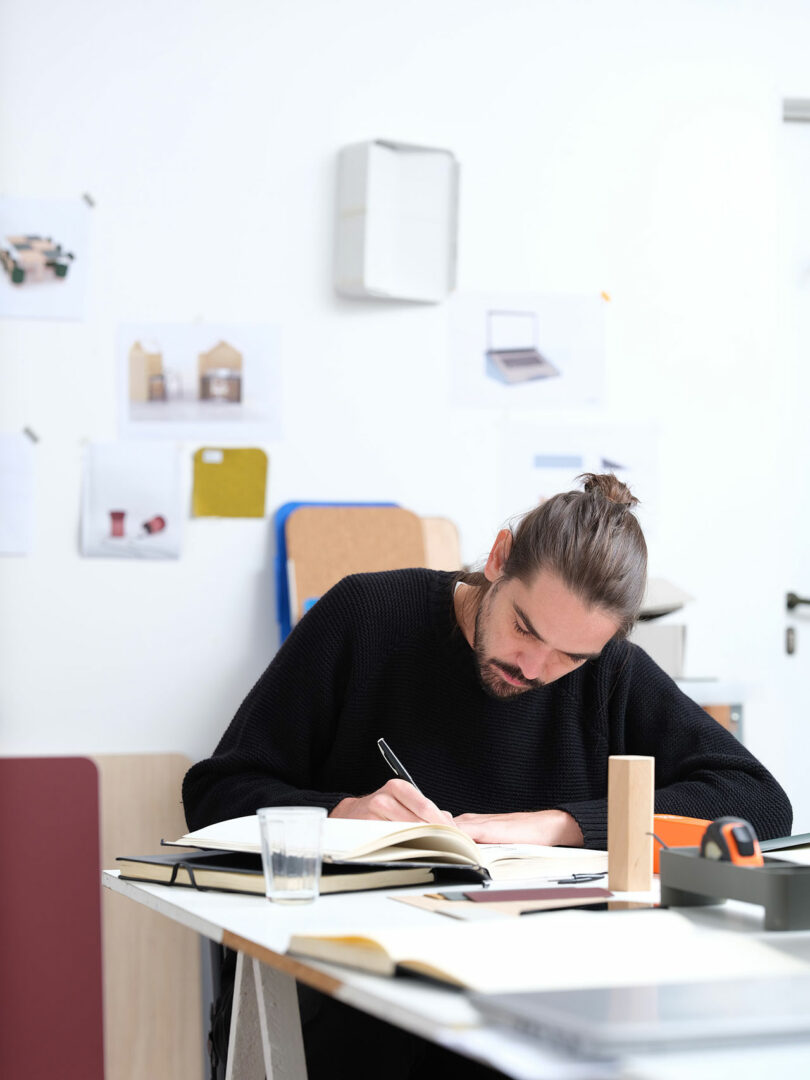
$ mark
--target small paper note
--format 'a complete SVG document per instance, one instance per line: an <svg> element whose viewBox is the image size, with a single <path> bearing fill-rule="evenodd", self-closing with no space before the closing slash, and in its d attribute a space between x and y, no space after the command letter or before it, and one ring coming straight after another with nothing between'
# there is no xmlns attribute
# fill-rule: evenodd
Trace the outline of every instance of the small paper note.
<svg viewBox="0 0 810 1080"><path fill-rule="evenodd" d="M206 447L197 451L194 456L194 473L192 503L192 514L196 517L208 516L225 517L264 517L268 460L265 452L257 448L216 448Z"/></svg>
<svg viewBox="0 0 810 1080"><path fill-rule="evenodd" d="M34 444L25 434L0 434L0 555L26 555L32 550L33 534Z"/></svg>

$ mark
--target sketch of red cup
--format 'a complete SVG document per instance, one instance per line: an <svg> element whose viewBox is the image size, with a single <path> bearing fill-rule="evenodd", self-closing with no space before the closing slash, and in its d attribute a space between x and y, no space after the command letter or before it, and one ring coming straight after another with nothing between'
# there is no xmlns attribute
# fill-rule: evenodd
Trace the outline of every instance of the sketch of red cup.
<svg viewBox="0 0 810 1080"><path fill-rule="evenodd" d="M166 520L162 515L157 515L143 523L143 528L147 534L153 534L162 531L166 526Z"/></svg>
<svg viewBox="0 0 810 1080"><path fill-rule="evenodd" d="M124 527L125 511L119 511L110 510L111 526L111 531L110 536L114 538L119 538L124 537Z"/></svg>

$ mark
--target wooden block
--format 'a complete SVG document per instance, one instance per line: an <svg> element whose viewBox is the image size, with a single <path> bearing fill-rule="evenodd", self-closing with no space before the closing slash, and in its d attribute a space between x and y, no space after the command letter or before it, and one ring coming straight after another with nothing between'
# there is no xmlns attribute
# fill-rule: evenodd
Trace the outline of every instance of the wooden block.
<svg viewBox="0 0 810 1080"><path fill-rule="evenodd" d="M609 758L608 791L608 833L609 889L619 891L638 891L649 890L652 884L654 793L654 758L634 755L614 755Z"/></svg>

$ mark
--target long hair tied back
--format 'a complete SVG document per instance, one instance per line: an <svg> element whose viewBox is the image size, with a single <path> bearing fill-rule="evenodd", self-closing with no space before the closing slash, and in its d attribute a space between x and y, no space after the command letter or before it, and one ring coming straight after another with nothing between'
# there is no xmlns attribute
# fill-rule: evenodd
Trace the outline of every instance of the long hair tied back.
<svg viewBox="0 0 810 1080"><path fill-rule="evenodd" d="M561 493L550 498L524 516L514 530L511 550L503 568L504 578L517 578L527 583L541 570L549 570L589 606L602 608L618 619L621 634L627 634L636 620L644 596L647 568L647 548L641 528L632 508L640 502L614 474L585 473L577 478L583 485L583 490Z"/></svg>

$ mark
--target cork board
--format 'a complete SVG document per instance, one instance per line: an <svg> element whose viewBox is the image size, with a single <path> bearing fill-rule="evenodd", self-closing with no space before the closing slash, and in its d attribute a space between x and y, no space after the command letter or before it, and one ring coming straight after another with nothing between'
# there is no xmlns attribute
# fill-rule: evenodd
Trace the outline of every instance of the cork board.
<svg viewBox="0 0 810 1080"><path fill-rule="evenodd" d="M452 521L446 518L434 517L422 517L423 538L425 549L425 566L431 569L449 571L455 571L461 569L460 543L457 527Z"/></svg>
<svg viewBox="0 0 810 1080"><path fill-rule="evenodd" d="M310 600L316 599L347 574L425 566L425 550L421 520L416 514L398 507L356 506L300 507L288 516L285 524L291 619L293 624L299 620Z"/></svg>

